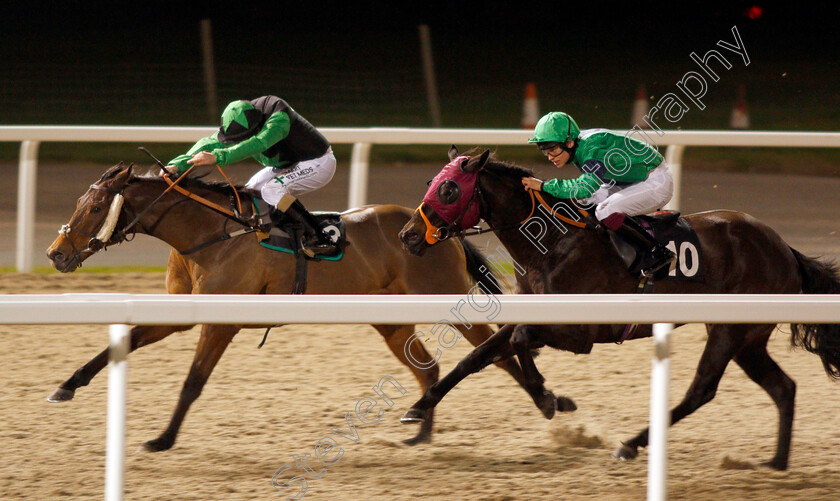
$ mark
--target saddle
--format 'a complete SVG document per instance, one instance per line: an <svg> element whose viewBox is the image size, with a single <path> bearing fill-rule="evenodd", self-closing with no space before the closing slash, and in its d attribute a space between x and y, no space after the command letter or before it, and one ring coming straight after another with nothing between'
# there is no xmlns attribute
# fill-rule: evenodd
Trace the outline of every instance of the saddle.
<svg viewBox="0 0 840 501"><path fill-rule="evenodd" d="M663 210L647 215L640 216L636 218L640 223L656 240L676 254L676 258L670 268L666 267L659 270L654 277L657 280L685 280L703 282L703 276L701 248L696 233L686 219L680 216L680 212ZM611 244L630 272L635 275L639 275L642 257L635 247L625 241L619 236L613 232L608 232Z"/></svg>
<svg viewBox="0 0 840 501"><path fill-rule="evenodd" d="M268 232L258 232L259 244L269 249L295 255L300 248L293 235L299 232L286 220L279 221L279 225L271 221L270 215L271 207L260 198L254 197L253 201L256 213L262 225L267 226ZM345 223L339 212L312 212L322 231L329 236L337 249L337 254L317 254L309 259L333 261L338 261L343 257L346 238L346 228Z"/></svg>

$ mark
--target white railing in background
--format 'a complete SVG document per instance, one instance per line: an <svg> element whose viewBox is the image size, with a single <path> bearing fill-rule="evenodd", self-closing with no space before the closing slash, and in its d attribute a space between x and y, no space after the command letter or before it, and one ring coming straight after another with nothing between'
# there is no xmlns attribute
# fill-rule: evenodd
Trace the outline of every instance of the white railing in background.
<svg viewBox="0 0 840 501"><path fill-rule="evenodd" d="M324 295L319 296L215 295L193 295L65 294L61 295L0 295L0 324L111 324L111 353L109 365L109 397L105 491L107 500L121 500L123 495L126 386L126 356L129 344L128 324L181 324L205 323L240 324L339 323L426 324L449 318L451 306L464 298L458 295L419 296ZM641 323L654 325L654 352L651 387L650 441L648 449L648 500L666 499L669 365L669 335L671 326L660 322L682 323L697 322L724 323L840 323L840 296L820 295L503 295L495 297L499 302L493 323L566 324ZM461 309L464 322L487 323L490 310Z"/></svg>
<svg viewBox="0 0 840 501"><path fill-rule="evenodd" d="M35 202L38 143L48 141L79 142L158 142L191 143L216 131L213 127L66 126L0 126L0 141L22 142L19 165L16 269L22 272L31 272L34 241ZM473 129L350 128L322 128L322 132L333 144L354 144L350 166L348 207L357 207L365 204L368 184L369 154L372 144L430 144L472 146L519 145L528 146L527 139L533 134L527 130ZM675 193L668 208L678 209L681 195L681 167L684 148L690 146L826 147L840 148L840 133L826 132L686 131L665 131L663 137L649 131L648 136L659 146L667 146L665 157L671 168L675 183ZM445 153L441 152L441 166L445 161Z"/></svg>

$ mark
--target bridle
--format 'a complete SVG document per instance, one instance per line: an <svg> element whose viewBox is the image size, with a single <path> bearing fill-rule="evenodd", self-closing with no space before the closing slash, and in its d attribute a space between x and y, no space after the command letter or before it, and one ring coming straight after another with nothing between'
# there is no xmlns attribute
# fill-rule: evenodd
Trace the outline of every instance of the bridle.
<svg viewBox="0 0 840 501"><path fill-rule="evenodd" d="M95 253L112 245L134 239L128 237L128 230L139 221L139 216L135 218L131 225L128 225L114 235L115 227L124 208L129 208L125 204L123 193L125 186L119 191L103 186L93 184L88 188L105 192L114 196L109 206L109 211L93 232L89 232L73 227L69 223L62 226L58 233L66 238L69 242L73 252L72 258L78 261L80 268L82 261L82 253L88 252ZM86 249L80 250L76 247L69 232L79 233L89 238Z"/></svg>
<svg viewBox="0 0 840 501"><path fill-rule="evenodd" d="M121 229L114 232L118 220L124 208L130 209L126 204L123 194L128 182L118 191L105 186L91 185L90 189L101 190L114 196L107 215L94 231L90 233L73 227L69 224L63 225L59 231L70 243L73 253L72 258L77 260L81 268L82 253L88 252L95 253L109 246L132 240L137 231L132 231L136 227L142 228L144 232L149 233L140 223L140 219L160 201L170 190L174 190L183 195L235 222L240 224L245 228L229 233L224 233L218 237L189 249L182 251L175 249L182 255L187 255L219 242L241 235L258 231L263 227L258 222L254 224L243 219L241 215L242 211L242 205L235 187L219 166L219 169L232 188L236 197L231 199L232 211L178 186L178 182L185 179L194 166L189 169L173 180L173 176L167 172L163 177L169 186L143 210L135 216ZM80 251L75 245L69 235L71 231L87 236L89 240L86 248Z"/></svg>
<svg viewBox="0 0 840 501"><path fill-rule="evenodd" d="M448 223L444 226L437 227L433 225L423 210L425 203L421 202L420 206L414 212L419 213L421 217L426 225L426 230L425 239L431 246L440 241L443 241L464 231L465 230L458 230L461 221L470 210L477 199L479 206L479 220L482 216L482 205L483 199L478 181L476 183L471 198L463 211L450 223Z"/></svg>
<svg viewBox="0 0 840 501"><path fill-rule="evenodd" d="M463 217L477 199L479 206L479 219L486 221L486 204L480 187L480 183L476 182L472 196L464 211L453 221L442 226L433 225L423 209L424 202L414 211L419 214L426 226L425 240L430 245L446 240L451 237L456 236L460 238L477 235L489 232L497 232L521 226L534 216L538 202L548 214L567 224L583 229L595 230L600 228L600 224L590 222L589 212L576 206L576 209L583 218L582 220L575 220L559 213L550 207L538 190L527 189L531 202L531 209L528 216L522 222L495 227L489 224L486 229L479 226L474 226L468 229L460 228L459 223Z"/></svg>

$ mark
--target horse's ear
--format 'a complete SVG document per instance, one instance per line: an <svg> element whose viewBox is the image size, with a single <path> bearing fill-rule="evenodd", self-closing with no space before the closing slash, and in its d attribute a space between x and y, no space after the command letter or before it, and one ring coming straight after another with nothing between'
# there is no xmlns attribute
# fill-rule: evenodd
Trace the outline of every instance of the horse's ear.
<svg viewBox="0 0 840 501"><path fill-rule="evenodd" d="M487 162L491 153L490 149L486 149L479 158L478 169L482 169Z"/></svg>
<svg viewBox="0 0 840 501"><path fill-rule="evenodd" d="M451 161L452 160L453 160L459 156L459 153L457 147L453 144L448 151L448 155Z"/></svg>
<svg viewBox="0 0 840 501"><path fill-rule="evenodd" d="M462 167L462 170L466 172L477 172L481 170L486 164L489 158L490 154L490 150L486 149L479 157L473 157L466 165Z"/></svg>
<svg viewBox="0 0 840 501"><path fill-rule="evenodd" d="M118 190L123 187L128 181L132 175L133 163L124 168L120 170L114 178L110 188ZM121 161L120 166L124 165Z"/></svg>

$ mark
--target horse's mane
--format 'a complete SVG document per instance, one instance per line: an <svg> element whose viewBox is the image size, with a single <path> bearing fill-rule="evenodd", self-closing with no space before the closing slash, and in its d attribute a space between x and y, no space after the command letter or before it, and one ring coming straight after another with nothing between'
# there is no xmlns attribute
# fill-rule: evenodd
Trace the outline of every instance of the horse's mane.
<svg viewBox="0 0 840 501"><path fill-rule="evenodd" d="M232 195L232 191L230 185L225 181L210 181L202 179L210 172L199 176L190 176L180 181L177 185L185 188L202 189L228 196ZM157 175L157 167L154 167L144 172L132 175L129 183L135 182L154 183L165 183L164 179ZM114 166L103 174L99 182L112 178L119 171L118 166ZM235 189L240 193L247 192L242 185L234 185Z"/></svg>
<svg viewBox="0 0 840 501"><path fill-rule="evenodd" d="M533 171L529 169L510 163L499 160L492 154L483 169L483 170L505 177L515 178L517 181L524 177L533 177L534 175Z"/></svg>
<svg viewBox="0 0 840 501"><path fill-rule="evenodd" d="M518 180L524 177L533 177L534 174L532 170L510 163L498 159L494 151L491 152L487 162L483 168L483 170L505 177L510 177ZM473 156L477 156L480 149L479 147L474 147L460 154L460 155Z"/></svg>

